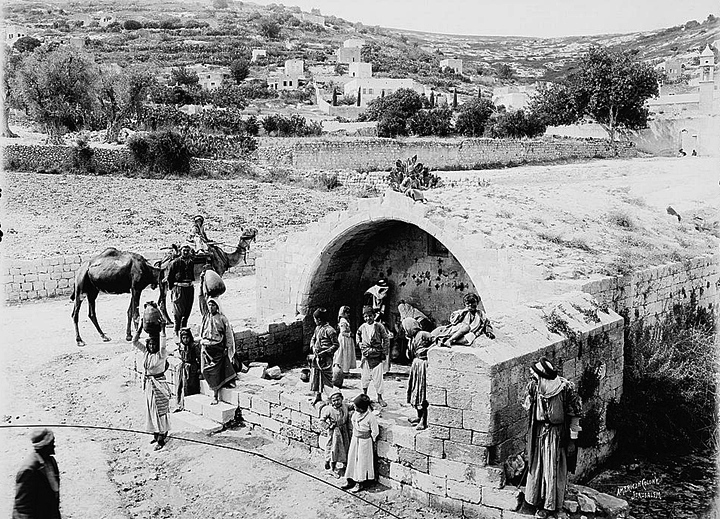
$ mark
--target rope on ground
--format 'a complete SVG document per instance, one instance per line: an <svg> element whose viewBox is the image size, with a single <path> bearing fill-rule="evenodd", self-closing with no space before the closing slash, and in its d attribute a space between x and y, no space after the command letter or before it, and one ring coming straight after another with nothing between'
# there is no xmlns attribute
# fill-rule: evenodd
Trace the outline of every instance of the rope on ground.
<svg viewBox="0 0 720 519"><path fill-rule="evenodd" d="M279 465L285 468L299 473L317 481L334 489L342 492L361 501L394 518L399 519L403 518L388 510L358 495L339 488L324 480L314 475L297 468L293 466L260 453L252 451L235 446L219 444L192 438L187 438L170 434L169 433L168 438L219 448L231 450L258 457ZM88 425L60 424L0 424L0 429L23 428L69 428L112 431L146 435L151 435L152 433L145 431L116 427Z"/></svg>

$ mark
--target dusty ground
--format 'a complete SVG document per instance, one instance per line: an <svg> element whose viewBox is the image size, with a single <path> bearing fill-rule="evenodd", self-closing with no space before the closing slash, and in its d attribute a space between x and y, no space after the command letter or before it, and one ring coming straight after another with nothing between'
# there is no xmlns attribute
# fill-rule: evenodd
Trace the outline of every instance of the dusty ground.
<svg viewBox="0 0 720 519"><path fill-rule="evenodd" d="M626 273L634 268L680 260L717 250L719 239L718 159L703 157L595 161L553 166L532 166L475 172L479 185L471 188L448 187L426 193L433 212L459 219L470 232L484 232L490 244L516 249L531 262L546 268L546 278L584 278L592 275ZM326 192L244 178L229 180L163 180L5 172L2 201L4 240L7 257L29 259L69 253L94 253L110 245L129 250L153 250L185 239L191 216L199 212L207 215L208 234L214 239L234 246L243 226L256 226L259 230L257 249L267 249L275 240L295 232L330 211L345 208L352 195L342 189ZM682 216L681 221L666 212L669 206ZM451 177L468 173L447 173ZM695 222L706 228L698 231Z"/></svg>
<svg viewBox="0 0 720 519"><path fill-rule="evenodd" d="M152 452L148 436L135 433L55 427L58 460L61 470L63 516L67 518L174 517L204 517L331 518L385 516L375 508L335 488L344 481L323 474L322 461L303 451L289 448L247 428L226 431L210 438L211 443L255 451L319 477L320 481L249 454L172 439L160 453ZM132 347L122 339L125 329L121 318L126 304L126 296L102 296L98 302L99 318L113 342L101 343L84 314L81 323L89 346L79 350L74 343L69 300L61 299L4 308L1 331L5 344L0 382L2 426L43 423L79 426L102 426L142 430L144 398L139 382L126 370L133 356ZM9 516L12 505L14 474L29 448L26 429L1 429L0 434L0 513ZM389 489L380 486L364 497L402 517L444 517L441 513L420 507ZM243 320L253 308L244 297L254 284L253 276L228 279L229 291L224 297L234 320ZM177 437L208 440L200 435L176 430Z"/></svg>

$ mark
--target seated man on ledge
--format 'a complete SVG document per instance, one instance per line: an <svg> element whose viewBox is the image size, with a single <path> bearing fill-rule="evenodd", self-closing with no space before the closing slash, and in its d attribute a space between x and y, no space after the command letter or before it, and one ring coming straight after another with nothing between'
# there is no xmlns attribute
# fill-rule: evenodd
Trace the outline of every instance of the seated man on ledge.
<svg viewBox="0 0 720 519"><path fill-rule="evenodd" d="M485 313L484 308L480 299L476 294L470 293L464 296L463 300L465 307L452 313L449 320L450 324L445 326L441 326L433 330L432 335L437 343L441 346L463 345L467 346L472 344L476 337L484 334L491 339L495 338L492 326Z"/></svg>

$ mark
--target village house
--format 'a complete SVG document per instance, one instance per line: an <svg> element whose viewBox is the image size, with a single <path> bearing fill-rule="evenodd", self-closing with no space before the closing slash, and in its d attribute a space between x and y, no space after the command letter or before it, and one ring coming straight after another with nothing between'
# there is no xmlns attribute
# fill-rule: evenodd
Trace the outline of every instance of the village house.
<svg viewBox="0 0 720 519"><path fill-rule="evenodd" d="M297 89L304 78L304 60L300 59L291 59L285 61L283 71L270 74L267 79L267 83L270 89L277 90L290 90Z"/></svg>
<svg viewBox="0 0 720 519"><path fill-rule="evenodd" d="M11 47L18 39L27 36L27 30L25 27L18 25L7 25L2 28L3 38L4 42Z"/></svg>
<svg viewBox="0 0 720 519"><path fill-rule="evenodd" d="M267 58L267 51L264 49L252 49L252 53L251 62L255 62L259 60L261 58Z"/></svg>
<svg viewBox="0 0 720 519"><path fill-rule="evenodd" d="M325 25L325 17L319 14L313 14L301 12L295 16L302 21L308 23L312 23L323 26Z"/></svg>
<svg viewBox="0 0 720 519"><path fill-rule="evenodd" d="M197 73L199 80L199 85L206 90L213 90L219 88L225 78L229 77L229 70L225 67L214 66L210 65L198 64L187 67L188 70Z"/></svg>
<svg viewBox="0 0 720 519"><path fill-rule="evenodd" d="M440 61L440 65L441 69L450 68L454 71L455 74L463 74L463 64L461 59L453 58L447 58L449 59L444 59Z"/></svg>
<svg viewBox="0 0 720 519"><path fill-rule="evenodd" d="M511 85L513 86L497 87L493 89L492 101L496 106L503 105L508 110L517 110L526 108L530 102L531 98L537 92L536 85Z"/></svg>
<svg viewBox="0 0 720 519"><path fill-rule="evenodd" d="M78 14L71 16L68 20L69 23L77 25L81 27L87 27L93 22L93 18L87 14Z"/></svg>
<svg viewBox="0 0 720 519"><path fill-rule="evenodd" d="M665 73L668 82L674 82L680 79L682 75L683 71L681 63L678 59L667 59L655 67L657 71L661 71Z"/></svg>
<svg viewBox="0 0 720 519"><path fill-rule="evenodd" d="M343 90L344 95L357 95L360 90L360 107L366 107L369 102L380 97L391 94L399 89L404 88L412 89L420 94L424 94L425 90L423 86L417 82L411 79L380 78L366 77L358 77L353 79L344 85Z"/></svg>
<svg viewBox="0 0 720 519"><path fill-rule="evenodd" d="M112 14L102 13L99 16L99 26L104 28L117 21L116 20L116 19Z"/></svg>
<svg viewBox="0 0 720 519"><path fill-rule="evenodd" d="M361 38L349 38L343 42L343 47L346 48L360 48L365 44L365 40Z"/></svg>
<svg viewBox="0 0 720 519"><path fill-rule="evenodd" d="M360 51L362 50L358 47L341 47L336 50L336 60L338 64L349 64L361 61Z"/></svg>
<svg viewBox="0 0 720 519"><path fill-rule="evenodd" d="M372 77L372 64L370 63L359 62L349 63L349 74L351 77L366 78Z"/></svg>

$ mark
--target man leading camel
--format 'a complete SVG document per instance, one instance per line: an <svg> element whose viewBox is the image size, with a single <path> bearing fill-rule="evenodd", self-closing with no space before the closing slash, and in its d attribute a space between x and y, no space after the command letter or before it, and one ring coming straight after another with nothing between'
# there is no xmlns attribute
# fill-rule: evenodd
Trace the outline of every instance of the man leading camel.
<svg viewBox="0 0 720 519"><path fill-rule="evenodd" d="M195 279L194 264L191 247L188 245L181 246L181 255L169 264L167 277L168 287L171 292L171 300L173 307L174 329L176 338L178 336L180 329L186 327L192 309L194 297L194 284Z"/></svg>

